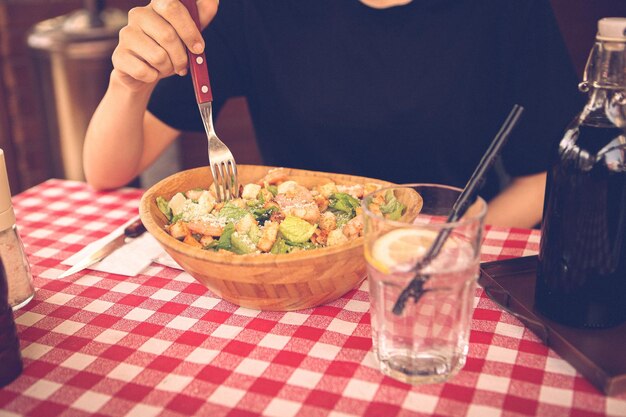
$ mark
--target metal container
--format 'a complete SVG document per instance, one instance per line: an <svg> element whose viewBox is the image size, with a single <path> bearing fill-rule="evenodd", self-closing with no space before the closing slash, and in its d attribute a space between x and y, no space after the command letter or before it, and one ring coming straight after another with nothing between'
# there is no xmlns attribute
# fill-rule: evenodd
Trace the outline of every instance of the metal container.
<svg viewBox="0 0 626 417"><path fill-rule="evenodd" d="M40 22L31 29L27 42L33 56L37 78L37 87L45 114L46 128L49 137L53 172L56 177L78 180L84 180L82 165L82 149L87 126L92 115L105 92L112 67L111 58L112 53L117 44L119 31L127 22L127 13L116 9L104 9L104 0L85 0L85 8L72 13Z"/></svg>

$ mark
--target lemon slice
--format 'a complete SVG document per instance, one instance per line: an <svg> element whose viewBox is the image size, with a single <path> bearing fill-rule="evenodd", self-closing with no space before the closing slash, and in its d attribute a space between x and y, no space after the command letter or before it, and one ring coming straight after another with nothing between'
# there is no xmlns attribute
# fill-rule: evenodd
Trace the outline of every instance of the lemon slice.
<svg viewBox="0 0 626 417"><path fill-rule="evenodd" d="M384 273L389 273L393 270L409 270L417 261L423 257L434 241L437 236L437 232L428 230L408 228L392 230L377 239L372 246L371 253L366 253L367 260L376 268ZM448 248L456 246L456 243L448 239L444 246Z"/></svg>

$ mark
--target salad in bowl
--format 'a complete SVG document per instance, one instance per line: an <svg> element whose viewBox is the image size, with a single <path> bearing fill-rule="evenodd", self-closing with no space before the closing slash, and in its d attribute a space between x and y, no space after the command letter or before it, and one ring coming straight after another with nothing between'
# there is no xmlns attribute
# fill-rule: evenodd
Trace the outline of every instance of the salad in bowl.
<svg viewBox="0 0 626 417"><path fill-rule="evenodd" d="M195 168L173 174L149 188L143 195L139 209L142 221L148 231L174 260L188 273L218 296L244 307L265 310L294 310L312 307L332 301L358 286L366 276L363 243L360 201L369 190L393 184L372 178L297 169L239 164L238 179L241 185L241 198L222 203L215 202L210 167ZM376 202L387 217L399 212L392 200Z"/></svg>
<svg viewBox="0 0 626 417"><path fill-rule="evenodd" d="M363 235L363 221L361 211L361 201L364 195L379 189L381 185L376 183L338 184L331 179L311 186L290 178L285 168L274 168L258 180L241 186L240 198L221 203L217 203L214 187L192 189L177 193L168 199L162 196L156 196L156 204L169 221L164 228L171 236L187 244L207 250L232 252L238 254L266 253L283 254L344 244ZM386 214L392 217L401 215L404 206L391 194L383 200L370 204L370 209Z"/></svg>

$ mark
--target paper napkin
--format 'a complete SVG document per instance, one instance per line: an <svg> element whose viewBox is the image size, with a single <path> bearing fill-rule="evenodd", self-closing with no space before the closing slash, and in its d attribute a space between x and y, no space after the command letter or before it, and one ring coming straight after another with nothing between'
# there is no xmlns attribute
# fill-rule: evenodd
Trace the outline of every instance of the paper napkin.
<svg viewBox="0 0 626 417"><path fill-rule="evenodd" d="M155 262L173 268L182 269L162 248L156 240L151 234L147 232L136 238L130 240L124 245L113 252L101 261L89 267L89 269L110 273L128 276L134 276L140 273L153 262ZM61 262L62 264L72 266L93 251L93 249L111 240L130 223L126 223L108 235L88 245L80 251Z"/></svg>

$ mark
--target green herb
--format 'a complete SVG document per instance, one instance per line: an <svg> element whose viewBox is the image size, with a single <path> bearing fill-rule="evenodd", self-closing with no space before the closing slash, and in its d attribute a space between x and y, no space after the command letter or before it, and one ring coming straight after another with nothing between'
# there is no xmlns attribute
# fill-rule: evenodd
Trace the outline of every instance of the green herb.
<svg viewBox="0 0 626 417"><path fill-rule="evenodd" d="M267 188L268 192L269 190L275 197L278 193L278 189L277 186L273 185L268 185Z"/></svg>

